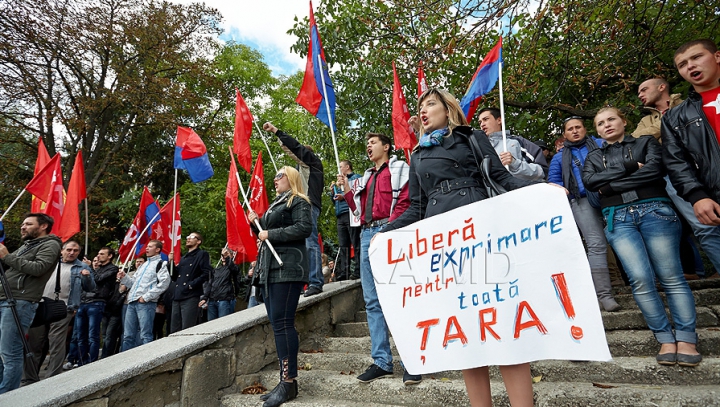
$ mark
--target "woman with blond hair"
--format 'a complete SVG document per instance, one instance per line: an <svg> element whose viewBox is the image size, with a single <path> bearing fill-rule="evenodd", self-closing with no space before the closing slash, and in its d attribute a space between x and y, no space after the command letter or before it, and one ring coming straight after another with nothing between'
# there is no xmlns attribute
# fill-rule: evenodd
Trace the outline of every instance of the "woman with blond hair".
<svg viewBox="0 0 720 407"><path fill-rule="evenodd" d="M309 279L308 257L304 241L312 231L312 223L310 202L303 190L299 172L292 167L284 166L277 173L274 179L274 183L277 196L259 221L263 230L257 234L261 241L270 241L284 265L280 265L268 248L267 244L261 244L253 277L258 281L258 292L263 296L269 319L273 328L280 367L280 380L277 386L269 393L260 397L265 401L262 407L275 407L297 397L298 389L297 378L297 361L299 344L298 335L294 325L297 306L302 289ZM249 219L252 224L258 217L255 212L250 212Z"/></svg>
<svg viewBox="0 0 720 407"><path fill-rule="evenodd" d="M662 157L662 147L653 136L643 136L636 138L625 134L626 118L617 108L607 107L599 110L594 119L596 131L606 141L602 147L588 153L583 170L583 183L588 190L599 192L601 209L605 220L605 236L623 265L630 281L634 298L639 307L648 326L661 346L656 358L657 362L662 365L696 366L703 359L696 349L697 335L695 331L696 317L694 298L684 277L680 260L679 249L682 226L667 194ZM655 286L656 279L664 289L673 321L671 326L666 314L665 307Z"/></svg>
<svg viewBox="0 0 720 407"><path fill-rule="evenodd" d="M409 185L410 207L399 217L387 225L383 232L401 228L417 221L484 199L488 198L480 167L482 160L490 160L490 177L508 191L534 183L513 177L503 166L495 150L484 133L470 128L456 98L445 90L431 88L422 94L418 101L419 117L411 117L411 124L423 133L411 157ZM533 394L529 362L519 365L499 366L512 407L533 406ZM488 366L462 370L470 402L473 407L492 405ZM471 138L475 138L480 151L473 150Z"/></svg>

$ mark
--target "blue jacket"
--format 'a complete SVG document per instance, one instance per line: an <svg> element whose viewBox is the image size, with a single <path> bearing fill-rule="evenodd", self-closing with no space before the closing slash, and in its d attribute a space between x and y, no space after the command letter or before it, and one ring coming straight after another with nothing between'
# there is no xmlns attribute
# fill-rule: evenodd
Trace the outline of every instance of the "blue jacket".
<svg viewBox="0 0 720 407"><path fill-rule="evenodd" d="M90 292L95 290L96 286L94 278L94 271L92 271L88 265L77 259L72 263L71 272L71 277L70 292L68 296L68 311L74 311L78 309L81 303L81 296L83 291L87 291ZM84 276L80 273L84 269L90 271L90 275Z"/></svg>
<svg viewBox="0 0 720 407"><path fill-rule="evenodd" d="M548 182L556 184L565 187L563 180L563 171L569 170L562 168L562 151L553 156L549 169L548 176ZM585 187L582 181L582 167L577 167L574 163L571 167L572 173L577 183L580 194L580 197L586 197L586 192ZM588 151L588 147L584 145L581 147L564 147L569 148L574 158L577 158L580 162L581 166L584 166ZM604 140L587 135L587 137L591 137L596 143L601 148ZM567 197L570 199L575 198L572 194Z"/></svg>
<svg viewBox="0 0 720 407"><path fill-rule="evenodd" d="M344 195L342 189L334 185L333 188L333 196L330 197L334 200L335 205L335 211L336 217L340 217L341 215L348 214L349 210L349 207L347 203L344 199L340 199L336 200L334 199L335 195ZM348 181L351 181L361 177L361 174L352 173L348 175Z"/></svg>

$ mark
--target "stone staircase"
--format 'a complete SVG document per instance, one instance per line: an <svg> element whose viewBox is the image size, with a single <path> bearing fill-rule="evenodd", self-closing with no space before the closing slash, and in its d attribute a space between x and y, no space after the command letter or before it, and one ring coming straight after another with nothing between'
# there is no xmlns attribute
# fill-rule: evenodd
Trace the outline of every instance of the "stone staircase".
<svg viewBox="0 0 720 407"><path fill-rule="evenodd" d="M720 279L690 282L697 306L697 329L700 339L699 350L705 357L699 367L659 366L654 358L659 346L646 326L627 286L615 297L625 310L614 313L601 313L613 361L609 362L577 362L550 360L531 363L536 406L720 406ZM440 372L425 376L421 385L403 386L402 371L394 344L395 375L366 384L359 383L355 378L373 362L370 356L370 341L364 312L358 312L355 322L336 325L334 335L321 340L317 349L305 350L299 355L299 375L300 393L298 398L284 405L291 406L365 406L469 406L461 373L456 371ZM227 394L221 400L222 405L228 407L261 406L257 394ZM497 368L491 368L491 385L494 406L510 406ZM258 375L264 387L271 388L278 382L277 366L269 366Z"/></svg>

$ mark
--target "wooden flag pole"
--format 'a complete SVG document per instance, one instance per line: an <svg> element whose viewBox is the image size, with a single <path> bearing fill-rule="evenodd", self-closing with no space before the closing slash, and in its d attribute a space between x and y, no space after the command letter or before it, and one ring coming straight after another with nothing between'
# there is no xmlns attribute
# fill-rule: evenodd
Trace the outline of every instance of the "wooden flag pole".
<svg viewBox="0 0 720 407"><path fill-rule="evenodd" d="M498 76L499 88L500 106L501 122L501 126L503 141L503 151L506 152L508 151L507 144L507 140L505 118L504 105L503 86L502 71L503 63L503 59L501 56L498 66L498 70L499 78ZM506 169L508 169L510 165L505 165Z"/></svg>
<svg viewBox="0 0 720 407"><path fill-rule="evenodd" d="M24 187L20 193L10 205L4 213L0 217L0 221L2 221L7 213L10 211L19 200L25 192L26 190L25 191Z"/></svg>
<svg viewBox="0 0 720 407"><path fill-rule="evenodd" d="M261 139L266 147L269 156L271 160L274 167L276 173L278 172L278 168L271 152L268 144L260 128L255 119L253 119L253 122L259 133Z"/></svg>
<svg viewBox="0 0 720 407"><path fill-rule="evenodd" d="M86 254L90 253L89 244L89 222L88 205L88 201L87 196L84 200L85 208L85 221L86 225L85 230L86 234L85 239L85 252Z"/></svg>
<svg viewBox="0 0 720 407"><path fill-rule="evenodd" d="M338 168L338 174L342 174L339 157L336 138L334 130L334 125L326 92L326 85L324 79L323 68L323 62L320 53L318 53L318 61L320 68L324 102L325 102L330 128L337 168Z"/></svg>

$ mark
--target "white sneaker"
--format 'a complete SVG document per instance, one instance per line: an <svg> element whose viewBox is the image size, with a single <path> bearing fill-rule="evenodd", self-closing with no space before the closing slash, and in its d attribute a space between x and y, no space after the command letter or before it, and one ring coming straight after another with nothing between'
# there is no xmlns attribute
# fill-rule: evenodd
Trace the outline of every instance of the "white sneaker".
<svg viewBox="0 0 720 407"><path fill-rule="evenodd" d="M73 364L71 362L67 362L62 366L63 370L71 370L73 368Z"/></svg>

